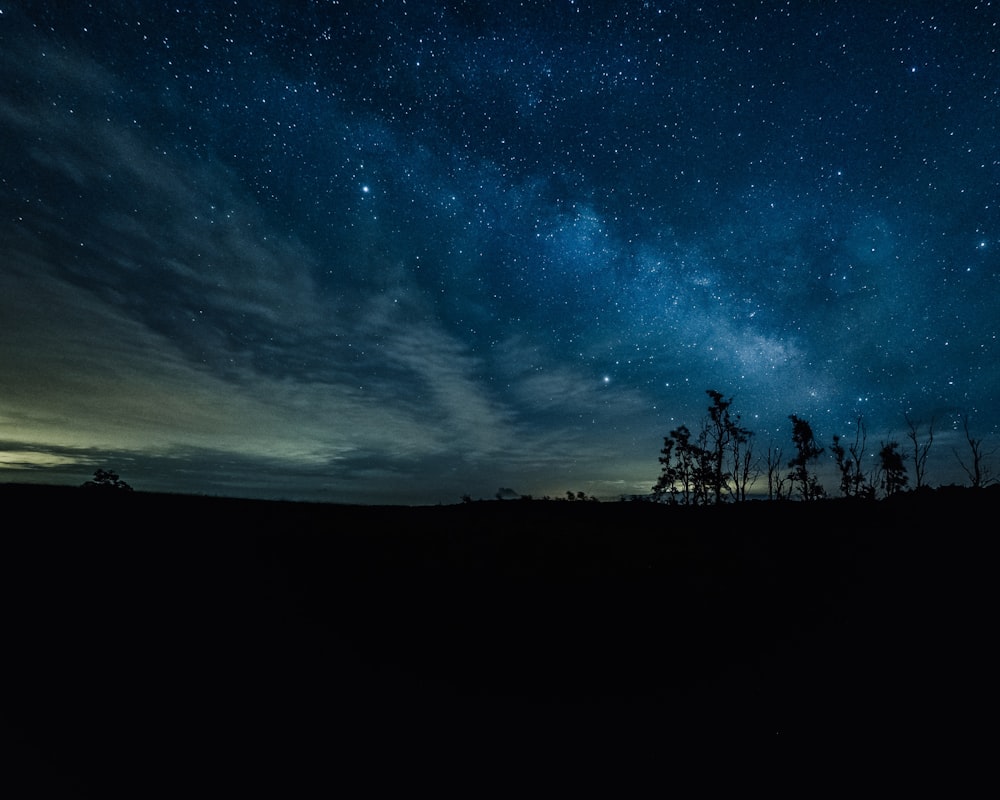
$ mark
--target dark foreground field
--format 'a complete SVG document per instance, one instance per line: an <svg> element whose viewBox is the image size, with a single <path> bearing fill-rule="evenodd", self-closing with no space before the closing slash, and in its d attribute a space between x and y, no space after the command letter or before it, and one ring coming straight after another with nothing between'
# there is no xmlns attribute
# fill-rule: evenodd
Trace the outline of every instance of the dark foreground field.
<svg viewBox="0 0 1000 800"><path fill-rule="evenodd" d="M70 787L80 796L170 794L198 786L198 794L274 784L285 795L304 776L334 776L371 759L390 764L410 753L449 762L463 744L523 741L574 732L597 738L724 735L763 737L957 735L993 714L993 659L997 492L951 489L866 506L831 500L812 504L759 502L716 509L685 509L634 503L512 501L422 508L323 506L62 488L0 486L6 520L0 546L3 610L5 751L42 787Z"/></svg>

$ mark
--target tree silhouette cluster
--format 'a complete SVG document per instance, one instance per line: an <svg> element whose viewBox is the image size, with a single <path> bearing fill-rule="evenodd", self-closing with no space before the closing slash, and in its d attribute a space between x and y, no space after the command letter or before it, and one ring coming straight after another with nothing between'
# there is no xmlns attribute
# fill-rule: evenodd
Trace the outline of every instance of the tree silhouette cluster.
<svg viewBox="0 0 1000 800"><path fill-rule="evenodd" d="M665 439L659 460L662 474L652 489L655 499L690 505L706 505L719 504L729 499L746 500L747 490L758 474L752 446L752 432L740 425L740 415L731 413L732 398L726 399L716 390L707 390L712 402L698 431L694 434L685 424L675 428Z"/></svg>
<svg viewBox="0 0 1000 800"><path fill-rule="evenodd" d="M94 474L94 478L85 482L82 486L85 488L95 488L107 490L111 490L132 491L133 489L128 483L121 479L117 473L111 470L97 469Z"/></svg>
<svg viewBox="0 0 1000 800"><path fill-rule="evenodd" d="M815 468L826 449L820 445L808 420L793 414L789 416L794 456L785 461L780 447L769 446L763 457L754 453L754 433L742 426L740 415L731 412L732 398L726 398L718 391L710 388L707 392L711 402L696 432L685 425L678 426L665 437L659 460L661 473L651 492L656 501L687 505L709 505L746 500L748 489L766 471L767 499L789 499L795 497L805 501L816 501L828 495L818 478ZM839 477L839 487L842 497L866 500L892 496L907 489L909 481L906 459L897 441L881 441L874 468L866 470L867 429L859 416L854 440L846 444L839 435L833 435L830 449ZM995 451L984 452L982 442L970 434L966 417L965 431L971 454L968 463L955 453L973 488L980 488L997 482L985 460ZM934 433L934 420L930 422L925 434L907 417L908 433L916 490L926 486L926 464Z"/></svg>

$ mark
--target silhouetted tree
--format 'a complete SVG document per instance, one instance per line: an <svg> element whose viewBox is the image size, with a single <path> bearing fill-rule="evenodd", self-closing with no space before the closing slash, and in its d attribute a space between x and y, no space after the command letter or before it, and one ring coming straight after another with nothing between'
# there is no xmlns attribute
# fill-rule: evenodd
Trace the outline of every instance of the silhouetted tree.
<svg viewBox="0 0 1000 800"><path fill-rule="evenodd" d="M890 497L905 488L908 482L907 471L896 441L882 442L879 454L879 468L880 482L886 497Z"/></svg>
<svg viewBox="0 0 1000 800"><path fill-rule="evenodd" d="M707 489L711 473L709 466L712 454L704 447L707 434L705 428L696 440L686 425L681 425L666 436L659 460L661 467L661 475L652 490L655 497L659 499L668 494L670 502L688 505L700 505L709 502Z"/></svg>
<svg viewBox="0 0 1000 800"><path fill-rule="evenodd" d="M780 500L788 498L785 490L786 478L784 471L783 453L780 447L775 446L772 442L769 446L764 459L767 476L768 488L768 499Z"/></svg>
<svg viewBox="0 0 1000 800"><path fill-rule="evenodd" d="M709 408L709 415L705 425L706 437L706 449L710 454L709 464L711 473L711 488L715 504L722 503L724 488L727 483L723 467L724 460L731 434L730 429L729 407L732 400L725 400L720 392L711 389L706 391L713 401Z"/></svg>
<svg viewBox="0 0 1000 800"><path fill-rule="evenodd" d="M734 399L725 399L721 393L713 389L705 390L712 400L705 426L705 449L711 456L706 466L710 469L710 488L714 504L720 504L728 493L739 499L739 480L743 450L752 433L740 425L740 414L732 415L729 409Z"/></svg>
<svg viewBox="0 0 1000 800"><path fill-rule="evenodd" d="M855 466L853 460L847 456L844 448L840 443L840 435L834 434L832 438L831 452L833 453L836 465L840 474L840 487L842 495L850 498L853 494L853 486L855 471Z"/></svg>
<svg viewBox="0 0 1000 800"><path fill-rule="evenodd" d="M665 437L660 459L661 475L652 490L655 499L659 500L668 495L670 502L692 505L719 504L730 496L737 500L745 499L747 487L755 475L752 449L749 444L752 433L740 425L740 415L731 413L732 398L727 399L718 391L709 388L707 392L712 401L696 437L687 426L681 425Z"/></svg>
<svg viewBox="0 0 1000 800"><path fill-rule="evenodd" d="M911 420L908 415L903 415L909 429L907 435L913 446L913 461L915 470L914 475L916 483L914 488L919 489L925 485L926 465L928 454L933 441L933 435L934 419L932 418L928 426L926 442L920 442L918 429L916 423Z"/></svg>
<svg viewBox="0 0 1000 800"><path fill-rule="evenodd" d="M800 495L803 500L815 500L821 498L825 495L825 491L809 468L809 464L817 460L825 450L819 446L809 423L793 414L789 416L793 426L792 440L798 454L787 463L791 470L788 477L793 486L797 484Z"/></svg>
<svg viewBox="0 0 1000 800"><path fill-rule="evenodd" d="M686 426L680 426L664 438L664 444L661 450L661 454L658 460L661 465L661 473L656 483L652 488L653 497L659 501L665 496L672 502L676 502L677 493L680 482L680 465L675 463L674 453L677 448L678 438L683 435L690 436Z"/></svg>
<svg viewBox="0 0 1000 800"><path fill-rule="evenodd" d="M97 469L94 474L94 478L85 482L82 486L86 488L96 488L129 491L133 491L132 487L119 477L117 473L111 470Z"/></svg>
<svg viewBox="0 0 1000 800"><path fill-rule="evenodd" d="M565 499L568 501L577 501L598 502L598 498L594 496L588 496L585 492L581 491L574 492L570 490L567 490Z"/></svg>
<svg viewBox="0 0 1000 800"><path fill-rule="evenodd" d="M967 466L955 448L954 454L969 478L971 488L982 488L997 483L997 479L993 477L991 467L985 463L985 459L991 456L996 452L996 448L984 454L982 448L982 440L974 438L970 433L967 414L963 419L963 427L968 445L971 453L971 461Z"/></svg>
<svg viewBox="0 0 1000 800"><path fill-rule="evenodd" d="M734 488L733 493L736 500L741 502L746 500L748 488L753 485L760 474L760 463L754 452L752 432L746 431L743 437L735 437L730 444L731 450L732 476Z"/></svg>
<svg viewBox="0 0 1000 800"><path fill-rule="evenodd" d="M874 488L869 481L865 473L863 465L863 458L866 445L867 432L862 418L858 416L858 424L854 442L845 450L838 435L833 435L833 443L831 447L840 476L840 490L844 497L851 497L863 499L874 499Z"/></svg>

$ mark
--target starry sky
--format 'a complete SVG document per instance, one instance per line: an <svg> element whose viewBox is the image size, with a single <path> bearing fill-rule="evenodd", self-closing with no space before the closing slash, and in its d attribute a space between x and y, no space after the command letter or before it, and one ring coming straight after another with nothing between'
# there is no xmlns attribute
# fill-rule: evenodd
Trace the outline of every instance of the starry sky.
<svg viewBox="0 0 1000 800"><path fill-rule="evenodd" d="M792 454L790 413L807 419L828 454L832 435L852 440L862 419L871 451L884 439L906 444L907 420L935 432L926 475L931 485L968 482L957 458L967 447L962 421L988 445L1000 432L1000 6L989 2L672 2L665 0L510 2L157 1L0 2L0 480L78 484L107 467L140 490L336 502L430 504L493 496L502 487L537 497L581 491L601 499L647 493L656 480L663 437L680 423L695 429L707 413L709 388L729 397L761 453L772 445Z"/></svg>

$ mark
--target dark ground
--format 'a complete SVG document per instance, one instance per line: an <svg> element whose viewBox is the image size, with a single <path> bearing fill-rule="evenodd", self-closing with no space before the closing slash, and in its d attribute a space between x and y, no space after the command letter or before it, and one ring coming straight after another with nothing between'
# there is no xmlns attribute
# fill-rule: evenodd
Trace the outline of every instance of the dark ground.
<svg viewBox="0 0 1000 800"><path fill-rule="evenodd" d="M372 758L391 761L400 753L453 759L461 746L493 736L617 736L646 728L658 736L793 737L883 735L887 738L960 735L993 716L997 490L944 489L873 504L757 502L714 509L683 509L639 503L509 501L422 508L326 506L49 487L0 486L7 521L0 543L0 577L3 586L4 752L39 788L38 796L152 796L154 786L173 796L197 779L199 793L276 785L286 794L295 780L354 768Z"/></svg>

